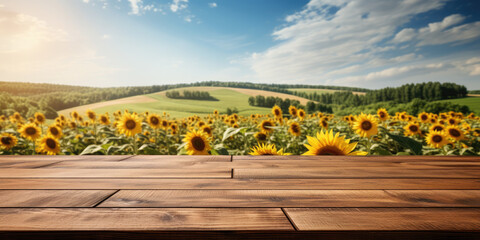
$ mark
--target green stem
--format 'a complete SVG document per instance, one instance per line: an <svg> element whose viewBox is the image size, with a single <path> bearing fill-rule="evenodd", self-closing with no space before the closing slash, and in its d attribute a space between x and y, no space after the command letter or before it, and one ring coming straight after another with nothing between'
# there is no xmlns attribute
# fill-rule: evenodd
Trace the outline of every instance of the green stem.
<svg viewBox="0 0 480 240"><path fill-rule="evenodd" d="M136 142L135 136L133 136L132 139L133 139L133 143L132 143L134 151L134 155L138 155L137 143Z"/></svg>

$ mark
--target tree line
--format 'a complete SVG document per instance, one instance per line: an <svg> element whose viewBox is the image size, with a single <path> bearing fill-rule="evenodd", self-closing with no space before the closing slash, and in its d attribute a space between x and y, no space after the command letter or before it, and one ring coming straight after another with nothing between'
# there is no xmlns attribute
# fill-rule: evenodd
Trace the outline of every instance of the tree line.
<svg viewBox="0 0 480 240"><path fill-rule="evenodd" d="M184 90L182 94L178 91L172 90L174 91L167 91L165 95L169 98L176 99L185 99L202 100L217 101L219 100L209 94L209 92L205 91L194 91Z"/></svg>
<svg viewBox="0 0 480 240"><path fill-rule="evenodd" d="M446 99L450 99L466 97L468 92L465 86L459 85L452 83L426 82L426 83L408 84L393 88L389 87L376 90L369 91L364 95L353 94L352 92L339 92L319 94L315 92L314 93L296 92L294 94L311 100L326 104L335 104L349 106L357 106L366 105L378 102L393 101L399 103L407 103L415 99L421 99L431 101Z"/></svg>
<svg viewBox="0 0 480 240"><path fill-rule="evenodd" d="M307 113L312 113L320 111L321 112L332 113L332 107L323 104L312 102L314 101L309 101L306 106L302 105L298 100L292 100L287 98L285 99L280 98L271 96L265 97L261 95L256 95L258 96L253 96L249 97L248 102L250 106L265 107L270 108L276 105L280 107L284 113L288 113L289 107L292 106L303 109L307 111Z"/></svg>

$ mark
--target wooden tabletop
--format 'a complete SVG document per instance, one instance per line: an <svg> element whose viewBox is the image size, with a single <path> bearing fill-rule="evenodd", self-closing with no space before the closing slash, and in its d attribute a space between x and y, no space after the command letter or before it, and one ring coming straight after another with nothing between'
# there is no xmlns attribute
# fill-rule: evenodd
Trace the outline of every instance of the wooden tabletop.
<svg viewBox="0 0 480 240"><path fill-rule="evenodd" d="M286 239L290 238L357 239L437 239L454 237L480 240L480 157L401 156L396 157L294 156L6 156L0 156L0 239L29 238L43 239L60 238L80 239L91 238L118 239L134 237L138 239L176 239L267 238Z"/></svg>

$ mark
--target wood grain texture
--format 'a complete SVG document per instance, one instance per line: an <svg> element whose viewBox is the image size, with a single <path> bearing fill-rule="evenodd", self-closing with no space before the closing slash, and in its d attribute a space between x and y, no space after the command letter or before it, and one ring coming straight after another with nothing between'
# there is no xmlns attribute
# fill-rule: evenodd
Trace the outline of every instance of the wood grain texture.
<svg viewBox="0 0 480 240"><path fill-rule="evenodd" d="M326 231L479 231L480 227L480 208L372 208L286 208L285 211L298 230L304 230L313 231L317 230Z"/></svg>
<svg viewBox="0 0 480 240"><path fill-rule="evenodd" d="M259 209L251 208L246 209L232 208L191 208L145 209L127 208L119 209L97 208L62 209L54 208L30 208L26 209L16 208L0 208L0 230L17 231L33 231L37 230L48 231L63 231L93 231L97 230L112 231L163 231L172 230L179 231L212 230L222 231L227 230L294 230L280 208L275 209L263 208Z"/></svg>
<svg viewBox="0 0 480 240"><path fill-rule="evenodd" d="M130 155L0 155L0 162L4 160L27 161L69 161L84 160L107 161L119 161L133 157Z"/></svg>
<svg viewBox="0 0 480 240"><path fill-rule="evenodd" d="M277 161L290 160L306 160L329 161L354 161L367 162L371 161L378 162L388 162L407 161L411 162L420 161L463 161L480 162L480 156L412 156L347 156L336 156L326 155L320 156L288 155L284 156L272 155L255 156L249 155L242 155L240 156L233 156L231 161L248 160L273 160Z"/></svg>
<svg viewBox="0 0 480 240"><path fill-rule="evenodd" d="M7 160L0 160L0 168L40 168L46 166L48 166L52 164L61 162L62 161L50 160L52 161L46 160L39 160L35 161L33 160L27 161Z"/></svg>
<svg viewBox="0 0 480 240"><path fill-rule="evenodd" d="M0 190L0 207L92 207L103 200L115 192L114 190Z"/></svg>
<svg viewBox="0 0 480 240"><path fill-rule="evenodd" d="M421 178L479 178L480 174L480 169L428 169L406 168L384 167L371 167L367 168L355 167L339 167L333 168L297 168L285 169L281 168L277 169L267 169L263 168L257 169L243 169L235 168L233 172L234 178L283 178L281 179L296 178L302 179L309 178Z"/></svg>
<svg viewBox="0 0 480 240"><path fill-rule="evenodd" d="M480 179L380 179L382 180L374 179L153 179L155 178L144 179L100 178L84 178L80 179L70 178L38 179L6 179L4 178L0 180L0 189L297 189L312 190L359 189L426 189L479 190L480 190Z"/></svg>
<svg viewBox="0 0 480 240"><path fill-rule="evenodd" d="M13 170L4 168L0 168L0 178L231 178L231 169L48 169L44 168L38 169L17 169Z"/></svg>
<svg viewBox="0 0 480 240"><path fill-rule="evenodd" d="M352 167L395 167L400 169L404 168L411 169L443 169L447 168L452 169L480 169L480 162L438 161L414 162L403 161L393 162L371 162L349 161L327 161L305 160L284 160L280 161L264 160L234 161L235 162L225 161L199 161L188 159L140 160L132 161L128 160L122 161L62 161L54 164L46 165L45 168L85 168L94 169L99 168L114 169L145 168L143 169L154 168L203 168L207 169L218 168L284 168L288 169L293 168L311 168Z"/></svg>
<svg viewBox="0 0 480 240"><path fill-rule="evenodd" d="M480 190L121 190L97 207L480 207Z"/></svg>
<svg viewBox="0 0 480 240"><path fill-rule="evenodd" d="M187 155L136 155L138 156L133 156L130 158L124 160L133 161L141 160L140 161L148 160L165 161L163 160L176 161L186 161L207 162L230 162L232 158L231 156L227 155L197 155L193 156Z"/></svg>

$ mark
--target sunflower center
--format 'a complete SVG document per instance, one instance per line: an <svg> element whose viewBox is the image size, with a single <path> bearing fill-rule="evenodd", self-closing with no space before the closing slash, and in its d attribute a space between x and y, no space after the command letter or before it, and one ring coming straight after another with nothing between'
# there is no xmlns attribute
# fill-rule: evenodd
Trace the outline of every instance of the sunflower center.
<svg viewBox="0 0 480 240"><path fill-rule="evenodd" d="M361 125L361 128L366 131L370 130L372 127L372 123L369 121L363 121Z"/></svg>
<svg viewBox="0 0 480 240"><path fill-rule="evenodd" d="M297 125L292 125L291 127L292 131L296 133L300 131L299 126Z"/></svg>
<svg viewBox="0 0 480 240"><path fill-rule="evenodd" d="M129 120L126 121L125 125L127 129L132 130L136 127L136 124L134 120L129 119Z"/></svg>
<svg viewBox="0 0 480 240"><path fill-rule="evenodd" d="M460 137L461 135L461 134L458 130L454 129L449 129L449 134L454 137Z"/></svg>
<svg viewBox="0 0 480 240"><path fill-rule="evenodd" d="M266 135L264 134L258 134L257 137L258 140L262 141L266 140Z"/></svg>
<svg viewBox="0 0 480 240"><path fill-rule="evenodd" d="M443 139L442 136L438 135L436 135L432 137L432 141L436 143L438 143L442 142Z"/></svg>
<svg viewBox="0 0 480 240"><path fill-rule="evenodd" d="M380 112L379 114L381 118L384 118L385 117L385 113L384 112Z"/></svg>
<svg viewBox="0 0 480 240"><path fill-rule="evenodd" d="M280 115L280 111L277 109L275 109L275 114L276 116Z"/></svg>
<svg viewBox="0 0 480 240"><path fill-rule="evenodd" d="M32 127L27 127L25 131L27 135L34 135L38 132L37 131L36 129Z"/></svg>
<svg viewBox="0 0 480 240"><path fill-rule="evenodd" d="M59 134L59 132L57 128L51 128L50 131L51 134L55 136Z"/></svg>
<svg viewBox="0 0 480 240"><path fill-rule="evenodd" d="M55 141L55 140L48 138L46 141L46 145L51 149L55 149L57 145Z"/></svg>
<svg viewBox="0 0 480 240"><path fill-rule="evenodd" d="M7 136L5 136L1 138L1 140L2 144L6 145L10 145L12 141L12 138Z"/></svg>
<svg viewBox="0 0 480 240"><path fill-rule="evenodd" d="M41 116L37 116L36 118L38 122L42 122L43 121L43 117Z"/></svg>
<svg viewBox="0 0 480 240"><path fill-rule="evenodd" d="M439 126L436 126L432 129L435 131L443 131L443 127Z"/></svg>
<svg viewBox="0 0 480 240"><path fill-rule="evenodd" d="M101 119L101 121L105 123L106 121L107 123L107 118L104 116L102 116Z"/></svg>
<svg viewBox="0 0 480 240"><path fill-rule="evenodd" d="M192 138L191 142L193 147L194 149L195 147L195 150L199 151L203 151L205 148L205 144L204 140L200 137L197 136L197 137Z"/></svg>
<svg viewBox="0 0 480 240"><path fill-rule="evenodd" d="M209 128L204 128L203 131L208 134L211 134L211 129Z"/></svg>
<svg viewBox="0 0 480 240"><path fill-rule="evenodd" d="M345 155L343 151L334 146L326 146L317 150L316 156L317 155Z"/></svg>
<svg viewBox="0 0 480 240"><path fill-rule="evenodd" d="M162 121L162 124L165 128L168 124L168 122L166 121Z"/></svg>
<svg viewBox="0 0 480 240"><path fill-rule="evenodd" d="M410 131L413 132L417 132L418 131L418 127L414 125L413 125L409 127Z"/></svg>
<svg viewBox="0 0 480 240"><path fill-rule="evenodd" d="M327 125L328 127L328 124L324 119L322 122L322 126L326 127Z"/></svg>
<svg viewBox="0 0 480 240"><path fill-rule="evenodd" d="M453 125L454 123L455 125L455 120L451 119L450 118L449 123Z"/></svg>
<svg viewBox="0 0 480 240"><path fill-rule="evenodd" d="M150 120L153 125L157 125L159 123L159 119L156 117L151 117Z"/></svg>
<svg viewBox="0 0 480 240"><path fill-rule="evenodd" d="M421 119L425 121L426 120L429 118L425 115L423 115L422 114Z"/></svg>

